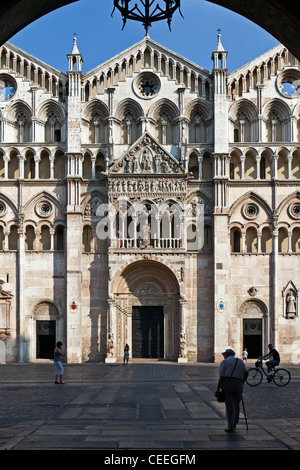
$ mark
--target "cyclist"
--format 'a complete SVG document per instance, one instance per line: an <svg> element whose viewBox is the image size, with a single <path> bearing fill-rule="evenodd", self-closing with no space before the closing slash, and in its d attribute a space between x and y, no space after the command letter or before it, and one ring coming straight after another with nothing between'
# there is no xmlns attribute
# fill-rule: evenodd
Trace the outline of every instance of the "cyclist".
<svg viewBox="0 0 300 470"><path fill-rule="evenodd" d="M272 344L268 344L269 352L270 353L260 358L264 360L272 357L272 359L266 362L267 369L269 374L273 368L279 365L280 361L280 356L278 352L273 346Z"/></svg>

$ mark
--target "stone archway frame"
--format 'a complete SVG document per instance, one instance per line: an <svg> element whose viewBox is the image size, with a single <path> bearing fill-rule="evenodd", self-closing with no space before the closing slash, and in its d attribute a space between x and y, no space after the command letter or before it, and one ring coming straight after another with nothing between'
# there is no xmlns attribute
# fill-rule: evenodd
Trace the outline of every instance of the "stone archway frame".
<svg viewBox="0 0 300 470"><path fill-rule="evenodd" d="M262 349L267 351L267 346L271 341L271 320L268 307L265 302L257 298L253 298L249 298L242 302L239 308L239 312L240 324L239 323L240 331L240 337L239 339L241 347L243 343L243 320L248 318L249 319L262 319ZM251 310L245 311L245 310L248 305Z"/></svg>
<svg viewBox="0 0 300 470"><path fill-rule="evenodd" d="M120 358L123 354L123 348L126 342L132 347L132 308L135 306L158 306L163 307L164 313L164 357L173 360L178 359L179 347L180 321L181 318L179 301L180 297L180 281L178 272L161 260L154 259L149 256L145 255L135 257L134 260L121 267L112 279L110 292L113 296L114 302L114 314L115 316L113 328L116 337L115 342L116 356Z"/></svg>
<svg viewBox="0 0 300 470"><path fill-rule="evenodd" d="M254 0L249 4L249 0L207 0L211 3L219 5L242 15L251 21L257 24L276 37L281 42L300 60L300 49L298 40L300 20L299 6L297 2L266 0L262 2L259 0ZM24 27L46 14L56 9L69 4L77 2L79 0L15 0L8 2L2 2L0 9L0 45L1 45Z"/></svg>
<svg viewBox="0 0 300 470"><path fill-rule="evenodd" d="M34 304L31 309L31 314L26 315L26 330L27 338L29 342L28 348L29 360L36 360L36 320L56 320L56 339L63 341L64 333L63 316L57 304L53 300L46 298L43 299L38 299ZM44 304L49 304L54 307L54 312L49 314L44 314L39 311L40 307Z"/></svg>

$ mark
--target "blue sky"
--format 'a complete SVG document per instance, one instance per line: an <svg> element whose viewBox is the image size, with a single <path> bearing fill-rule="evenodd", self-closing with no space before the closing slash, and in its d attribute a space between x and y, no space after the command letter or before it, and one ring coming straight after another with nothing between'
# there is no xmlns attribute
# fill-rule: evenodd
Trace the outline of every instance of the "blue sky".
<svg viewBox="0 0 300 470"><path fill-rule="evenodd" d="M116 10L112 18L113 0L82 0L61 8L43 17L29 25L13 37L9 41L29 53L61 71L66 72L68 64L66 55L71 52L73 40L73 34L77 33L77 45L83 57L83 73L87 72L98 65L139 41L143 38L145 33L141 23L128 21L123 31L120 13ZM221 29L223 47L228 53L227 65L230 73L278 44L278 40L273 37L261 28L245 18L222 7L203 0L181 0L183 19L177 11L173 19L170 32L165 21L154 23L150 29L149 34L152 39L179 54L208 70L212 69L211 53L217 45L217 28ZM138 1L132 0L132 6Z"/></svg>

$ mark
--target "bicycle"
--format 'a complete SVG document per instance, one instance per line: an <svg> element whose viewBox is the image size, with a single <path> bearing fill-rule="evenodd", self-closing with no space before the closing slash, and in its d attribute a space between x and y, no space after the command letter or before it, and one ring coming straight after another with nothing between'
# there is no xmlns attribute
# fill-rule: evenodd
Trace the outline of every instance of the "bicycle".
<svg viewBox="0 0 300 470"><path fill-rule="evenodd" d="M270 371L272 372L268 374L263 367L262 360L259 358L255 364L255 367L248 369L248 376L245 382L250 386L258 386L262 382L263 378L263 373L267 378L268 383L273 382L278 386L282 387L288 385L291 379L291 374L287 369L283 368L275 369L275 368Z"/></svg>

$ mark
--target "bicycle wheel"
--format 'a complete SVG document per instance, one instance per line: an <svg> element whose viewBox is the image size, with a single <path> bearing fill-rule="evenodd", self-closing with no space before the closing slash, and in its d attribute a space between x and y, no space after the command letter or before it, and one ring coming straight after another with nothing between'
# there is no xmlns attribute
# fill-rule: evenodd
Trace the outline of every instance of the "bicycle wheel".
<svg viewBox="0 0 300 470"><path fill-rule="evenodd" d="M257 386L262 382L263 376L263 375L260 369L256 368L251 368L249 369L248 370L248 374L249 374L246 380L246 383L250 386Z"/></svg>
<svg viewBox="0 0 300 470"><path fill-rule="evenodd" d="M274 374L273 376L273 380L276 385L279 386L285 386L290 382L291 378L290 372L286 369L277 369Z"/></svg>

